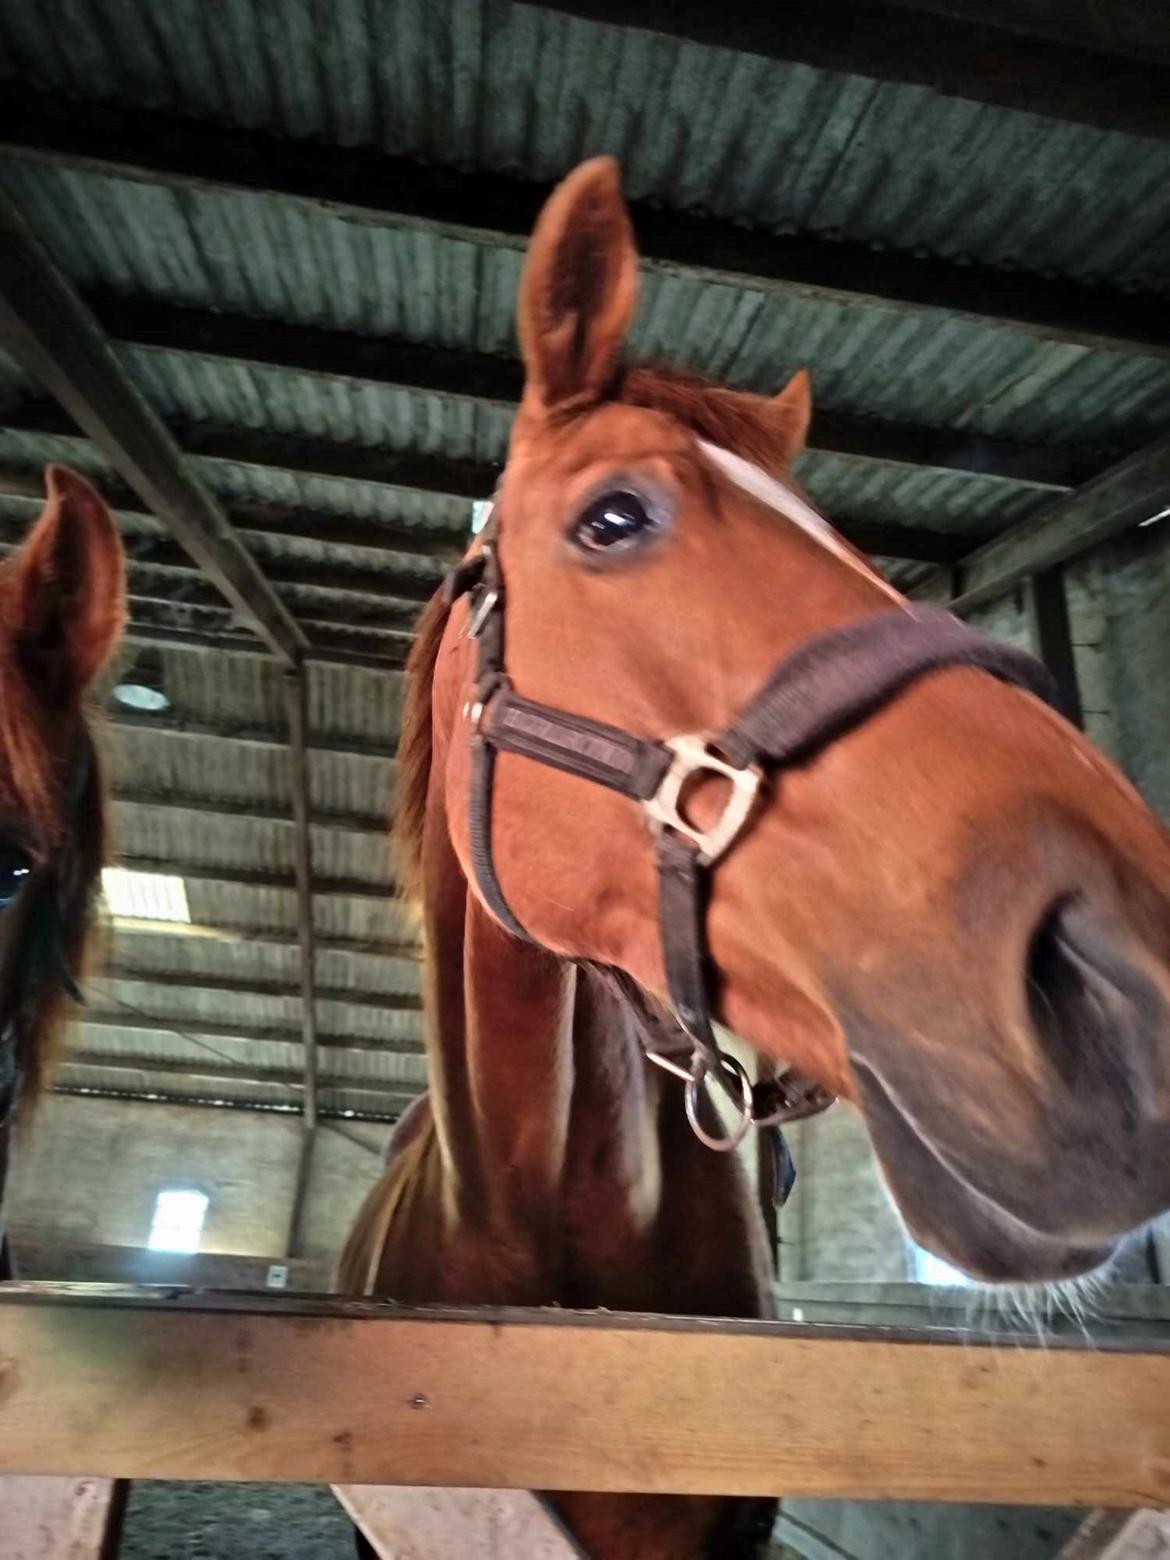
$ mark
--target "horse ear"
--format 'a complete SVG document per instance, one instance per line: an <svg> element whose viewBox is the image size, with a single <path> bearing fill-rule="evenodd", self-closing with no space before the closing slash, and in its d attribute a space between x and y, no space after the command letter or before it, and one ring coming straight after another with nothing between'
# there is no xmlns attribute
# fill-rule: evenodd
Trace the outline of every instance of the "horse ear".
<svg viewBox="0 0 1170 1560"><path fill-rule="evenodd" d="M78 694L90 684L118 646L126 615L125 560L120 538L105 503L87 481L63 465L46 468L47 501L36 524L13 559L8 580L7 627L15 649L34 688L62 698Z"/></svg>
<svg viewBox="0 0 1170 1560"><path fill-rule="evenodd" d="M794 459L805 447L812 413L811 382L808 370L802 368L795 373L787 384L769 403L770 414L776 431L776 437L786 463Z"/></svg>
<svg viewBox="0 0 1170 1560"><path fill-rule="evenodd" d="M557 187L542 210L531 240L519 294L518 329L529 391L547 409L567 410L586 407L604 396L614 374L636 303L638 256L615 160L598 157L579 166Z"/></svg>

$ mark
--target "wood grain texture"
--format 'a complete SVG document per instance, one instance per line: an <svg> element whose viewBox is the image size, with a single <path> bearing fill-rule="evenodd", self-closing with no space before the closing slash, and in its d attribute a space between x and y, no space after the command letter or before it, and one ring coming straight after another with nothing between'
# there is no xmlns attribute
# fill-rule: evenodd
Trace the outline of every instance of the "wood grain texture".
<svg viewBox="0 0 1170 1560"><path fill-rule="evenodd" d="M518 1311L405 1311L389 1305L233 1296L63 1295L51 1285L0 1289L0 1471L191 1479L304 1480L353 1483L985 1501L1125 1507L1170 1505L1170 1354L1153 1342L1136 1352L937 1341L928 1334L868 1337L820 1327Z"/></svg>

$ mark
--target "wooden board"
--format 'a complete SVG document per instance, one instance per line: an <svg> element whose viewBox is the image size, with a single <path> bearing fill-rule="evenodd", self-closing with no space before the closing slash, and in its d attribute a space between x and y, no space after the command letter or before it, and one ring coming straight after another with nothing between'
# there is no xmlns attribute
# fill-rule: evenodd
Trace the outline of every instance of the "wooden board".
<svg viewBox="0 0 1170 1560"><path fill-rule="evenodd" d="M1125 1512L1102 1510L1092 1514L1060 1553L1058 1560L1170 1560L1170 1513L1155 1511Z"/></svg>
<svg viewBox="0 0 1170 1560"><path fill-rule="evenodd" d="M379 1556L387 1560L453 1560L584 1560L583 1552L540 1498L527 1490L443 1489L428 1487L337 1485L333 1492Z"/></svg>
<svg viewBox="0 0 1170 1560"><path fill-rule="evenodd" d="M62 1294L58 1285L0 1288L0 1471L138 1477L821 1496L1133 1507L1170 1505L1170 1353L1156 1341L1134 1352L1070 1344L985 1346L965 1335L857 1333L810 1325L705 1322L557 1312L409 1311L367 1303L289 1297Z"/></svg>
<svg viewBox="0 0 1170 1560"><path fill-rule="evenodd" d="M0 1477L0 1560L109 1560L115 1555L125 1502L126 1486L117 1480L97 1478Z"/></svg>

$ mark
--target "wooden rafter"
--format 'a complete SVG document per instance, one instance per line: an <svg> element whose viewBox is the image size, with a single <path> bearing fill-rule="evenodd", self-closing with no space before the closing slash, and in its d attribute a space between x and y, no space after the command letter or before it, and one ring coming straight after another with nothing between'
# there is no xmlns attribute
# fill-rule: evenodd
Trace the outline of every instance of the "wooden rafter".
<svg viewBox="0 0 1170 1560"><path fill-rule="evenodd" d="M174 421L168 426L187 455L378 486L439 494L447 498L482 499L493 491L501 469L497 464L461 460L336 441L207 424ZM962 554L962 538L923 529L834 515L834 524L854 545L871 556L946 563ZM54 407L36 398L0 412L0 426L45 436L59 436L70 431ZM334 530L331 522L318 523L316 540L345 545L345 521ZM418 576L398 575L415 589L414 600L422 594ZM17 472L11 482L15 487L25 479ZM368 526L361 534L373 538ZM409 551L409 543L395 550Z"/></svg>
<svg viewBox="0 0 1170 1560"><path fill-rule="evenodd" d="M1166 436L1129 457L1064 499L1018 523L963 558L955 587L949 571L934 570L910 592L915 598L936 599L945 591L952 593L951 609L962 614L1002 595L1027 578L1067 562L1165 512L1170 503L1170 436Z"/></svg>
<svg viewBox="0 0 1170 1560"><path fill-rule="evenodd" d="M201 1039L242 1043L268 1042L299 1047L304 1040L301 1030L285 1026L258 1025L245 1019L233 1024L173 1013L154 1014L121 1008L107 1011L95 1007L92 1012L87 1010L79 1023L82 1034L88 1029L128 1031L193 1036ZM423 1060L423 1053L419 1041L318 1033L317 1042L321 1051L395 1055Z"/></svg>
<svg viewBox="0 0 1170 1560"><path fill-rule="evenodd" d="M469 398L510 407L519 400L524 375L518 360L413 342L173 305L148 299L89 293L86 298L113 340L163 351L191 353L207 358ZM881 461L895 461L1067 488L1081 484L1108 463L1108 453L1079 446L1059 447L1023 443L963 430L912 425L883 419L854 417L817 407L810 436L811 449Z"/></svg>
<svg viewBox="0 0 1170 1560"><path fill-rule="evenodd" d="M283 662L296 664L305 647L305 636L235 535L226 516L182 454L169 433L125 374L95 319L45 249L28 228L11 200L0 190L0 343L32 378L53 395L157 517L162 520L227 602Z"/></svg>

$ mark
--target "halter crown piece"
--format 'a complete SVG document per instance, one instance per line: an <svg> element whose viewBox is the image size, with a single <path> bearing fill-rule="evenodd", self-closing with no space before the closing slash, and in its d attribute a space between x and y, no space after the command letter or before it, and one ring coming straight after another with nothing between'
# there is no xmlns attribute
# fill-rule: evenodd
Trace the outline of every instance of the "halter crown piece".
<svg viewBox="0 0 1170 1560"><path fill-rule="evenodd" d="M483 898L497 919L516 936L533 941L508 905L494 867L491 826L496 755L512 753L614 790L641 806L653 839L659 884L659 928L677 1037L646 1045L649 1058L686 1081L685 1104L690 1125L705 1144L722 1152L735 1148L750 1128L793 1121L822 1111L834 1101L822 1087L791 1070L753 1087L742 1065L719 1046L712 1021L705 911L712 870L751 825L761 793L775 774L813 757L932 671L961 666L981 670L1055 705L1057 696L1046 669L1030 655L987 638L941 609L909 605L841 542L828 524L784 484L732 453L700 442L701 453L730 481L786 517L851 567L866 573L898 605L814 638L783 657L760 689L724 731L652 739L524 698L507 676L505 661L505 589L497 548L498 512L488 518L480 550L453 570L444 586L449 604L466 594L471 597L467 633L479 645L475 691L464 712L473 727L469 846L473 871ZM730 786L721 815L707 829L698 829L681 812L680 801L687 783L700 774L720 775ZM700 1118L700 1096L709 1080L719 1085L737 1113L737 1125L723 1138L708 1132Z"/></svg>

